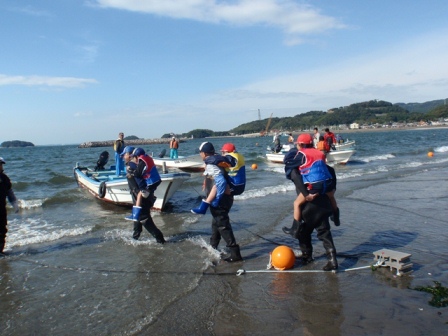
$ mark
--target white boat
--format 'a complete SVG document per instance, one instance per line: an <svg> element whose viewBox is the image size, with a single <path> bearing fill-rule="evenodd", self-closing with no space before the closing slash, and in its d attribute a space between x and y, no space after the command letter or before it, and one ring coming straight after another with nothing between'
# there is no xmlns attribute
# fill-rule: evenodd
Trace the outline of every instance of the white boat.
<svg viewBox="0 0 448 336"><path fill-rule="evenodd" d="M340 150L353 149L355 146L355 140L350 140L352 141L347 140L346 141L342 143L336 144L335 145L336 150Z"/></svg>
<svg viewBox="0 0 448 336"><path fill-rule="evenodd" d="M77 162L74 171L74 176L79 186L86 189L95 197L106 202L118 205L130 206L133 204L126 177L122 176L117 177L114 170L110 170L95 171L86 167L81 167ZM157 188L154 194L157 198L152 209L162 211L169 200L173 195L191 175L187 173L168 173L164 174L160 174L162 182Z"/></svg>
<svg viewBox="0 0 448 336"><path fill-rule="evenodd" d="M188 156L180 156L176 159L152 156L153 160L156 166L163 168L163 170L175 168L181 170L185 172L200 172L204 171L205 166L203 160L199 154Z"/></svg>
<svg viewBox="0 0 448 336"><path fill-rule="evenodd" d="M327 161L327 163L336 164L346 164L349 160L351 156L355 153L355 149L349 149L345 150L339 150L331 151L326 155ZM274 163L283 163L284 156L288 152L282 151L278 153L276 153L270 152L266 153L266 158L270 161Z"/></svg>

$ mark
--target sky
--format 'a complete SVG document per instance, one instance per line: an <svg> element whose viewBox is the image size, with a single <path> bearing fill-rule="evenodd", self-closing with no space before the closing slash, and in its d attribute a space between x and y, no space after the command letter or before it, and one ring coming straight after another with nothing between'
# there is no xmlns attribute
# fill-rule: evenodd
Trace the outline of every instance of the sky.
<svg viewBox="0 0 448 336"><path fill-rule="evenodd" d="M448 1L444 0L382 0L370 1L348 0L323 0L309 1L285 0L0 0L0 142L15 140L29 141L37 145L78 144L84 142L116 139L119 132L144 138L158 138L167 133L181 134L196 129L227 131L242 124L261 119L292 116L310 111L321 111L378 98L393 103L424 102L448 97Z"/></svg>

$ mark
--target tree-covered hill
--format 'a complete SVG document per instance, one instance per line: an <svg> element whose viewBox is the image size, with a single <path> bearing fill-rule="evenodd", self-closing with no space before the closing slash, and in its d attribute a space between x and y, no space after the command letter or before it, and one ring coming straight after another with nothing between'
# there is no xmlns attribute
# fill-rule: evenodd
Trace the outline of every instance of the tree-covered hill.
<svg viewBox="0 0 448 336"><path fill-rule="evenodd" d="M444 105L446 100L442 99L429 102L405 104L403 103L394 104L380 100L374 100L352 104L348 106L340 107L335 107L327 111L311 111L290 117L276 117L257 120L240 125L228 131L217 131L198 129L177 136L192 138L203 138L213 136L217 136L240 135L254 133L263 133L269 124L269 130L277 130L285 132L290 132L300 130L309 130L315 127L319 128L344 125L348 126L353 123L357 123L360 125L367 125L401 123L408 123L424 121L436 121L440 119L448 118L448 106ZM170 137L168 133L162 137ZM404 108L408 106L410 110Z"/></svg>
<svg viewBox="0 0 448 336"><path fill-rule="evenodd" d="M445 99L438 99L440 100L435 100L422 103L398 103L394 104L397 105L405 109L410 112L428 113L429 112L439 106L444 105L445 101Z"/></svg>
<svg viewBox="0 0 448 336"><path fill-rule="evenodd" d="M440 118L448 118L444 105L435 108L426 113L416 112L411 112L405 109L398 104L393 104L389 102L378 100L373 100L342 107L336 107L331 109L326 112L322 111L311 111L306 113L295 115L294 117L272 118L270 125L270 129L289 131L311 129L316 126L349 125L353 123L373 125L371 124L388 124L396 122L418 122L422 120L434 121ZM243 124L229 131L235 134L244 134L264 131L269 119L264 119ZM444 104L444 100L439 100L440 104Z"/></svg>

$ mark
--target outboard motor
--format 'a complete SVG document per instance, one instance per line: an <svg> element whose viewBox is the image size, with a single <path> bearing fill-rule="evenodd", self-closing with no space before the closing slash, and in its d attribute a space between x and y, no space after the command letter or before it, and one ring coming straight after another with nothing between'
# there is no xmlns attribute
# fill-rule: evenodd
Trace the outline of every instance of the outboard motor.
<svg viewBox="0 0 448 336"><path fill-rule="evenodd" d="M105 170L105 167L104 167L107 163L109 158L109 154L108 151L103 151L100 155L95 168L95 171L98 171Z"/></svg>

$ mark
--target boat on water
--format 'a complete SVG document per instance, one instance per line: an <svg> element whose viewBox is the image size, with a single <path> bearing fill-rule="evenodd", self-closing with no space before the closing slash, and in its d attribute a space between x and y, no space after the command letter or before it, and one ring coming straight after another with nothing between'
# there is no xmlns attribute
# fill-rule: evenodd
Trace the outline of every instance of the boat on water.
<svg viewBox="0 0 448 336"><path fill-rule="evenodd" d="M130 206L133 204L126 177L121 175L117 177L115 173L115 169L109 169L97 171L86 167L80 167L78 162L74 168L74 176L79 186L88 190L90 194L96 198L108 203L125 206ZM191 177L190 173L181 172L177 173L164 173L160 174L161 179L161 183L157 188L154 194L157 198L152 209L163 211L166 205L175 192L180 188L185 181Z"/></svg>
<svg viewBox="0 0 448 336"><path fill-rule="evenodd" d="M348 148L350 149L341 149L333 150L327 153L326 157L327 163L332 164L346 164L354 153L356 153L354 149ZM288 150L283 149L277 153L270 151L266 152L266 157L270 162L277 163L283 163L283 159Z"/></svg>
<svg viewBox="0 0 448 336"><path fill-rule="evenodd" d="M203 160L199 154L194 155L186 156L180 156L176 159L167 158L163 157L159 157L153 156L153 160L156 166L163 168L163 171L166 171L166 169L171 169L175 168L185 172L203 172L205 167Z"/></svg>
<svg viewBox="0 0 448 336"><path fill-rule="evenodd" d="M353 149L355 146L355 140L347 140L342 143L339 143L334 145L336 149L336 150L340 150Z"/></svg>

